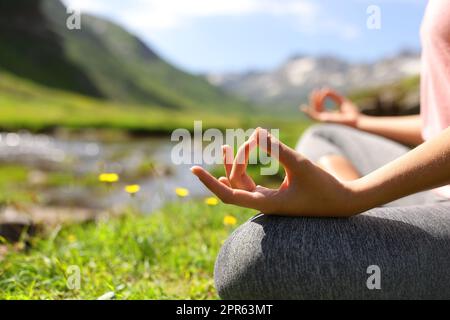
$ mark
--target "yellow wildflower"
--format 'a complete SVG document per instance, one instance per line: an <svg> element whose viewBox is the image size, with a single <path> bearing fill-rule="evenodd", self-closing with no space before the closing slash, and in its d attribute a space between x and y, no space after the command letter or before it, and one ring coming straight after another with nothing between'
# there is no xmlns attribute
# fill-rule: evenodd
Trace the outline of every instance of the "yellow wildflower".
<svg viewBox="0 0 450 320"><path fill-rule="evenodd" d="M136 185L127 185L125 188L125 192L126 192L131 195L133 195L139 192L141 188L139 185L135 184Z"/></svg>
<svg viewBox="0 0 450 320"><path fill-rule="evenodd" d="M184 198L182 197L187 197L189 194L189 190L185 188L177 188L176 187L175 192L178 197Z"/></svg>
<svg viewBox="0 0 450 320"><path fill-rule="evenodd" d="M210 206L214 206L218 205L219 202L217 198L215 197L210 197L206 198L204 202L206 202L204 203Z"/></svg>
<svg viewBox="0 0 450 320"><path fill-rule="evenodd" d="M75 235L71 234L67 236L67 240L71 243L75 242L77 239Z"/></svg>
<svg viewBox="0 0 450 320"><path fill-rule="evenodd" d="M225 226L233 226L237 223L237 219L234 216L228 215L224 217L223 222Z"/></svg>
<svg viewBox="0 0 450 320"><path fill-rule="evenodd" d="M101 182L110 183L114 183L119 181L119 175L115 173L103 173L99 175L99 181Z"/></svg>

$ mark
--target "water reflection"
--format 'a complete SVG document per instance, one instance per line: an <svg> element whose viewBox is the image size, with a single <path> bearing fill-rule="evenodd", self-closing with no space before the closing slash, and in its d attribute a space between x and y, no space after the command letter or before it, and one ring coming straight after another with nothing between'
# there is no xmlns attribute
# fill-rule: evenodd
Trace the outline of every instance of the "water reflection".
<svg viewBox="0 0 450 320"><path fill-rule="evenodd" d="M105 192L97 192L76 183L40 190L39 194L45 203L52 205L71 206L86 206L96 208L106 208L127 206L131 202L144 212L151 212L165 203L176 198L174 189L181 186L188 189L193 197L206 195L207 191L191 174L189 170L190 165L174 165L171 160L171 152L173 144L169 138L149 138L110 142L87 139L60 138L47 135L36 135L25 132L17 133L0 133L0 162L4 164L20 164L32 169L29 181L39 181L44 172L61 171L70 172L78 176L98 174L102 172L115 172L124 177L124 181ZM132 198L122 190L125 183L141 184L141 190L137 196ZM138 169L150 161L154 166L151 175L142 174ZM201 150L194 150L191 152L201 152Z"/></svg>

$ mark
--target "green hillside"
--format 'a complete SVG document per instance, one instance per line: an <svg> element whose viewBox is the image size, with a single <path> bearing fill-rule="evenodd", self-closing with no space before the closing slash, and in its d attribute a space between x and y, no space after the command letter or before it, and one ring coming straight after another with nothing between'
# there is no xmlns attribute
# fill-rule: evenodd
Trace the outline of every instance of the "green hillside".
<svg viewBox="0 0 450 320"><path fill-rule="evenodd" d="M16 75L48 86L81 93L92 96L101 96L100 91L81 68L67 57L61 40L51 28L40 6L41 1L27 0L16 0L14 1L0 1L0 70L4 70Z"/></svg>
<svg viewBox="0 0 450 320"><path fill-rule="evenodd" d="M65 7L58 0L16 0L0 2L0 68L8 72L44 85L111 101L145 105L158 105L168 109L179 109L221 111L248 110L250 106L212 86L201 77L194 76L177 69L163 60L140 40L117 25L102 19L87 15L82 15L82 30L67 30L66 25L67 16Z"/></svg>
<svg viewBox="0 0 450 320"><path fill-rule="evenodd" d="M46 131L61 127L78 129L89 128L108 128L125 130L131 132L164 133L180 127L191 128L195 119L202 119L205 126L222 128L243 126L241 117L234 116L226 117L219 117L213 113L207 113L195 110L188 113L181 110L172 110L155 105L122 104L103 100L65 91L59 89L49 88L4 72L0 71L0 130L13 130L28 129L34 131Z"/></svg>
<svg viewBox="0 0 450 320"><path fill-rule="evenodd" d="M369 88L357 91L351 94L350 97L355 103L359 105L363 112L367 114L379 116L398 115L405 115L418 114L420 110L420 76L414 76L394 83L381 86L374 88Z"/></svg>

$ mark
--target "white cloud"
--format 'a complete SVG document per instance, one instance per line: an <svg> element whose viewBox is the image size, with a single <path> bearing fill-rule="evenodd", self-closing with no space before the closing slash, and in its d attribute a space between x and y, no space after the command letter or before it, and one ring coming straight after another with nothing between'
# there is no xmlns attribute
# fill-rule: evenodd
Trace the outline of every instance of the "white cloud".
<svg viewBox="0 0 450 320"><path fill-rule="evenodd" d="M295 18L299 27L299 32L310 34L333 34L345 40L351 40L359 36L361 30L356 26L323 16L324 11L318 1L310 0L131 0L127 1L115 0L63 0L68 6L79 9L83 12L88 12L110 17L137 32L154 32L160 30L174 29L182 27L198 18L221 16L248 16L256 14L263 14L291 18Z"/></svg>
<svg viewBox="0 0 450 320"><path fill-rule="evenodd" d="M182 25L196 18L216 16L239 16L255 14L292 15L305 19L316 14L318 7L315 3L310 0L285 0L281 1L269 0L155 0L137 0L127 1L124 7L124 2L100 0L63 0L66 4L72 7L81 9L83 11L94 13L111 14L121 18L127 22L133 28L161 29L174 28ZM117 9L122 9L118 13Z"/></svg>

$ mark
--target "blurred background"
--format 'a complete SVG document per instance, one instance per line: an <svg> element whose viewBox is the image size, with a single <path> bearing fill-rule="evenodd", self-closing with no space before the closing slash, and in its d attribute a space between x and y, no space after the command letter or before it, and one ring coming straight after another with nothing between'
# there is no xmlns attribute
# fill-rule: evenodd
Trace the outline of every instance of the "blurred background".
<svg viewBox="0 0 450 320"><path fill-rule="evenodd" d="M365 113L376 115L414 114L419 111L420 25L427 0L332 1L328 0L129 0L0 0L0 235L9 241L21 239L24 225L28 231L40 225L54 225L62 222L91 220L105 213L115 214L130 208L139 213L149 213L188 194L195 198L209 195L190 174L187 166L174 166L170 160L170 133L177 128L193 129L193 120L203 120L203 128L253 128L257 126L280 129L282 139L293 147L301 132L311 123L297 110L299 105L306 102L311 89L327 86L334 88L351 97ZM380 29L369 29L367 8L374 3L381 9ZM77 12L81 13L80 28L68 28ZM139 186L139 192L135 192L125 186ZM280 180L281 175L271 178L270 184ZM210 168L219 175L220 169Z"/></svg>

